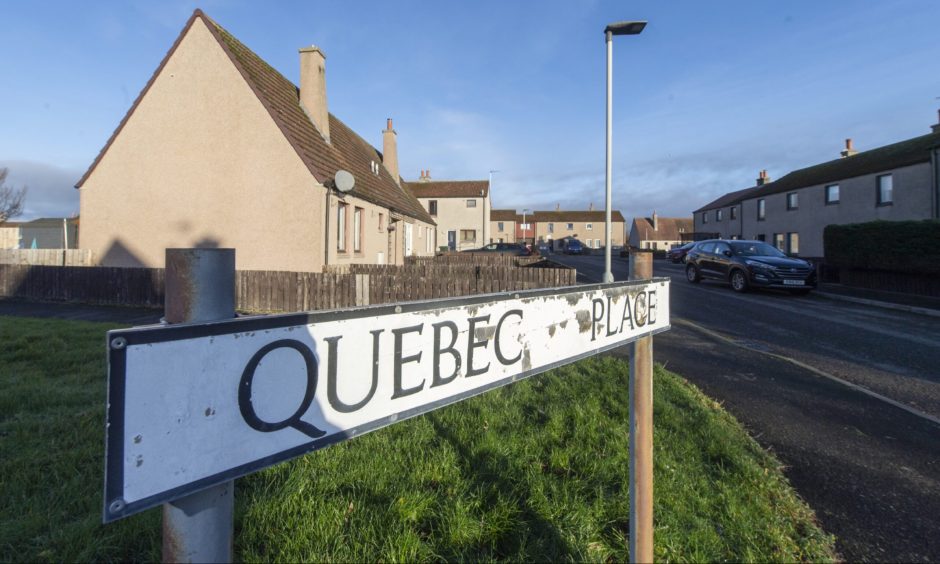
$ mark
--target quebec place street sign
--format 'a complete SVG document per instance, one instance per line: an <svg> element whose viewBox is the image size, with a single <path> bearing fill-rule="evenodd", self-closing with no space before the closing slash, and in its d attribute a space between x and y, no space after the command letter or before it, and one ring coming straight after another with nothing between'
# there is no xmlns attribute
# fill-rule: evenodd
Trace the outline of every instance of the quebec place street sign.
<svg viewBox="0 0 940 564"><path fill-rule="evenodd" d="M665 330L670 329L668 277L649 280L545 289L308 313L250 317L214 322L143 327L108 332L109 358L104 521L109 522L324 447Z"/></svg>

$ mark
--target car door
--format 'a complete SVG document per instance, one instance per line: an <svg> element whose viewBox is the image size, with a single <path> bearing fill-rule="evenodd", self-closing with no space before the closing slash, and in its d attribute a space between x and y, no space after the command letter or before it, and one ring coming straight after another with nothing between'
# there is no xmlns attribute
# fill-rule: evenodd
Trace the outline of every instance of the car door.
<svg viewBox="0 0 940 564"><path fill-rule="evenodd" d="M727 278L730 272L731 260L731 248L729 244L722 242L718 242L715 246L715 250L712 256L712 270L715 276L721 278Z"/></svg>
<svg viewBox="0 0 940 564"><path fill-rule="evenodd" d="M714 277L713 257L715 246L715 242L708 242L699 245L696 249L696 258L695 263L699 270L700 275L704 277Z"/></svg>

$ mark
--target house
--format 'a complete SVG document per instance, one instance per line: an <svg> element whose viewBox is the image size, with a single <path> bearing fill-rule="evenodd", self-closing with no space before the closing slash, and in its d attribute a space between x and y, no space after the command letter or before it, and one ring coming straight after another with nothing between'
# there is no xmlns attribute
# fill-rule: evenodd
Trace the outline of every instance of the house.
<svg viewBox="0 0 940 564"><path fill-rule="evenodd" d="M78 218L41 218L19 224L19 248L26 249L73 249L78 248L78 242L79 222Z"/></svg>
<svg viewBox="0 0 940 564"><path fill-rule="evenodd" d="M407 187L437 224L437 240L442 248L445 244L448 249L458 251L478 248L490 241L490 217L491 209L489 184L488 180L444 180L436 181L431 179L430 170L423 170L418 181L405 183Z"/></svg>
<svg viewBox="0 0 940 564"><path fill-rule="evenodd" d="M762 170L754 186L728 193L701 207L693 212L693 223L694 239L700 239L719 238L724 239L744 239L741 210L741 203L751 194L770 180L766 170Z"/></svg>
<svg viewBox="0 0 940 564"><path fill-rule="evenodd" d="M790 172L776 181L765 183L718 206L710 204L710 209L699 208L695 215L696 231L718 224L716 213L738 207L739 231L728 230L731 235L768 241L787 253L814 258L823 258L823 231L827 225L865 222L877 220L907 220L940 219L940 118L937 124L932 126L931 133L889 145L859 152L848 138L840 158ZM715 223L704 224L703 220L716 219Z"/></svg>
<svg viewBox="0 0 940 564"><path fill-rule="evenodd" d="M606 216L604 211L566 211L557 209L553 211L534 211L531 221L534 225L535 239L539 242L548 242L552 244L554 250L562 250L560 240L567 238L577 238L587 248L601 248L606 246L605 227ZM612 210L611 219L611 246L623 246L625 238L625 220L620 211Z"/></svg>
<svg viewBox="0 0 940 564"><path fill-rule="evenodd" d="M16 249L20 248L20 226L23 225L19 222L4 222L0 224L0 249Z"/></svg>
<svg viewBox="0 0 940 564"><path fill-rule="evenodd" d="M651 218L637 217L632 220L629 243L632 248L658 250L667 250L676 245L680 245L692 240L693 232L693 218L662 218L654 211Z"/></svg>
<svg viewBox="0 0 940 564"><path fill-rule="evenodd" d="M201 11L197 9L104 148L78 183L82 222L81 248L91 250L101 265L163 267L166 247L235 247L238 270L320 271L324 266L357 263L403 263L403 256L432 254L435 246L435 222L402 183L398 172L397 135L388 119L381 153L328 111L324 53L318 47L300 48L300 84L299 88Z"/></svg>
<svg viewBox="0 0 940 564"><path fill-rule="evenodd" d="M517 233L517 229L522 223L522 216L517 214L515 210L492 210L490 214L490 234L491 242L506 242L513 243L520 239Z"/></svg>

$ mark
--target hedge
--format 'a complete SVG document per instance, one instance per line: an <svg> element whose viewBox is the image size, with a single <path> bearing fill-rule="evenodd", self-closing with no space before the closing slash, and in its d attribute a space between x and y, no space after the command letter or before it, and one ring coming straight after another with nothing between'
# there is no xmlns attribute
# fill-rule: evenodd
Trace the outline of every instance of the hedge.
<svg viewBox="0 0 940 564"><path fill-rule="evenodd" d="M827 265L842 268L889 271L919 274L940 274L940 220L923 220L919 221L876 221L863 223L825 226L824 235L824 249Z"/></svg>

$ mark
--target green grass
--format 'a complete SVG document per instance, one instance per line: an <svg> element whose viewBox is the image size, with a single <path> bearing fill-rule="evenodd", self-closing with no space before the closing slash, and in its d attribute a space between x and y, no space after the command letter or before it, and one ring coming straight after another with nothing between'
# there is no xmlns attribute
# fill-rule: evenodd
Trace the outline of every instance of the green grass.
<svg viewBox="0 0 940 564"><path fill-rule="evenodd" d="M605 357L581 362L393 426L237 481L236 554L240 560L310 561L529 560L626 561L629 524L628 478L627 365L617 358ZM105 390L104 324L0 318L0 561L157 560L160 556L160 511L152 510L106 526L100 524ZM679 377L657 367L655 387L656 556L658 560L701 561L833 560L833 539L819 529L810 510L794 493L779 470L779 463L751 440L731 416Z"/></svg>

